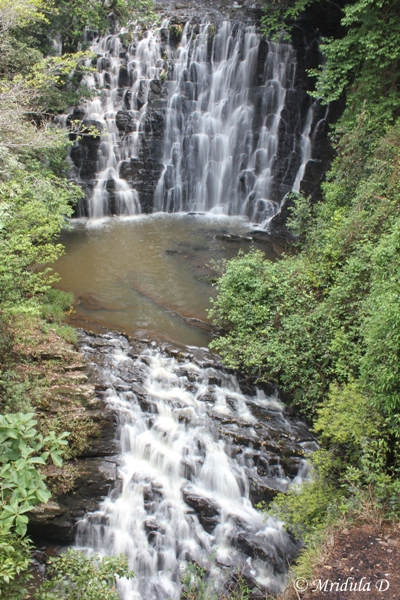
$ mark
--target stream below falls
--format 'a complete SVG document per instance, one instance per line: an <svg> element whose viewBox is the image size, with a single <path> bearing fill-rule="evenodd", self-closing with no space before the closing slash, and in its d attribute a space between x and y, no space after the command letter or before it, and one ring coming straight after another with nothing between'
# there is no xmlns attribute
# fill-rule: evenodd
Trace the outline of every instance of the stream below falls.
<svg viewBox="0 0 400 600"><path fill-rule="evenodd" d="M194 9L196 16L170 15L157 27L116 32L97 38L94 32L85 32L94 56L86 60L87 72L81 82L91 97L58 119L70 132L70 176L84 191L69 229L60 236L67 252L55 263L60 288L75 293L76 304L70 322L81 329L81 348L89 363L96 391L118 418L118 457L108 459L119 475L98 508L77 522L77 546L104 554L125 554L137 576L130 581L119 581L121 600L180 600L183 580L189 569L206 574L208 587L201 598L231 597L240 571L255 600L284 588L288 565L300 546L279 521L253 508L308 476L306 454L318 448L306 425L294 418L276 396L257 389L241 389L235 374L226 370L206 348L216 332L208 315L222 261L255 248L274 261L284 249L272 234L283 230L279 214L291 192L313 194L324 172L326 128L329 110L307 94L308 70L319 63L318 43L304 39L296 46L265 40L258 27L259 13L238 19L227 19L224 1L219 17L215 1L204 11L185 3L174 10Z"/></svg>
<svg viewBox="0 0 400 600"><path fill-rule="evenodd" d="M119 592L123 600L179 600L182 592L182 580L190 563L207 572L207 600L214 597L214 592L229 594L239 572L252 592L252 600L265 598L265 591L279 591L284 586L289 560L293 558L299 547L282 523L257 511L253 506L260 501L270 501L278 491L285 491L291 483L300 483L307 474L306 454L318 447L304 424L289 417L284 405L276 398L256 389L243 393L235 376L223 369L218 358L204 348L190 347L181 350L172 344L129 340L125 336L113 333L100 335L81 333L81 347L105 404L115 410L118 418L120 455L117 461L119 472L117 483L95 512L87 514L78 524L77 547L107 555L125 554L136 576L133 580L119 580Z"/></svg>

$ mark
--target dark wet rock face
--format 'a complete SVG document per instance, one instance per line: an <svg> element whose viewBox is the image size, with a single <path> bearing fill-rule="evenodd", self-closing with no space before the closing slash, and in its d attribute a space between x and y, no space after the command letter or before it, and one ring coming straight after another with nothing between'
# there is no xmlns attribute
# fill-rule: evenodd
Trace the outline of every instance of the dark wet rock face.
<svg viewBox="0 0 400 600"><path fill-rule="evenodd" d="M210 534L219 523L218 515L220 510L218 504L209 499L208 499L190 491L190 489L183 489L183 496L186 503L187 504L194 509L203 528Z"/></svg>
<svg viewBox="0 0 400 600"><path fill-rule="evenodd" d="M28 533L36 539L51 540L60 544L72 544L75 538L75 523L88 512L97 510L100 500L106 496L116 485L118 456L110 455L106 457L103 455L96 457L77 460L78 475L72 492L54 499L45 505L40 505L31 512ZM107 450L112 451L113 444Z"/></svg>
<svg viewBox="0 0 400 600"><path fill-rule="evenodd" d="M288 561L294 556L297 546L280 524L271 519L267 522L250 505L262 501L269 502L278 491L285 491L293 480L300 482L307 471L304 453L315 448L316 444L304 424L293 421L279 402L259 391L254 395L243 395L235 377L224 370L218 358L206 349L178 347L168 343L158 346L147 341L131 340L116 334L97 335L81 333L81 347L88 364L86 372L87 383L95 393L88 404L101 427L90 449L77 462L79 472L74 490L34 510L29 532L37 538L66 544L77 538L78 544L112 553L123 551L129 555L137 574L133 587L145 598L165 598L162 580L154 587L159 572L174 584L179 561L195 561L209 569L209 555L215 552L219 584L228 590L239 567L246 575L256 598L265 591L260 581L267 573L271 581L270 590L279 589L284 581ZM150 578L141 573L141 566L145 556L156 556L154 576ZM119 531L125 532L127 542L118 547Z"/></svg>

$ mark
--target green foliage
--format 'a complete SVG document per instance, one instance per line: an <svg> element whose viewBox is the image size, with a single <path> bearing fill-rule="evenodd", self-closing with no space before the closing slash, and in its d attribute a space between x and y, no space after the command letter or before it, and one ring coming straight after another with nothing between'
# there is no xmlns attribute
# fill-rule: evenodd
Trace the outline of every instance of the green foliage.
<svg viewBox="0 0 400 600"><path fill-rule="evenodd" d="M1 406L7 413L24 412L29 412L32 408L30 398L28 394L30 387L30 382L23 379L19 373L11 368L9 369L4 369L0 374L0 390Z"/></svg>
<svg viewBox="0 0 400 600"><path fill-rule="evenodd" d="M41 305L42 316L48 321L60 323L64 318L66 313L72 309L74 301L74 297L73 293L64 291L54 288L50 288L45 293Z"/></svg>
<svg viewBox="0 0 400 600"><path fill-rule="evenodd" d="M126 26L131 21L138 20L142 22L153 22L158 18L153 9L153 0L107 0L103 2L78 0L54 0L55 9L49 18L51 31L58 32L62 37L64 50L68 52L74 52L82 40L86 28L103 34L111 28L109 15L114 15L122 26Z"/></svg>
<svg viewBox="0 0 400 600"><path fill-rule="evenodd" d="M366 344L366 351L361 361L361 377L366 387L370 389L377 407L384 407L385 413L391 416L394 428L399 425L400 415L400 366L399 361L400 339L400 273L399 262L400 240L400 220L396 219L393 226L392 230L382 237L372 253L373 276L370 293L365 302L366 318L362 326L362 330Z"/></svg>
<svg viewBox="0 0 400 600"><path fill-rule="evenodd" d="M354 125L363 105L371 118L377 130L394 122L400 114L400 103L398 91L400 51L398 41L400 34L400 0L358 0L354 2L347 1L335 4L327 0L290 0L286 3L274 1L266 6L262 20L266 35L275 39L282 35L287 39L293 31L294 25L317 9L324 21L321 25L322 30L328 20L337 20L337 27L333 29L335 37L323 39L320 48L324 56L323 64L317 69L311 70L310 74L316 78L315 89L311 95L322 98L327 102L337 100L345 93L347 98L346 109L340 122ZM329 14L333 7L336 11L334 17ZM340 14L338 21L336 14Z"/></svg>
<svg viewBox="0 0 400 600"><path fill-rule="evenodd" d="M27 513L39 503L48 501L50 497L44 482L44 477L37 467L44 466L49 458L57 466L62 466L62 456L61 447L67 444L65 439L69 433L64 433L57 437L53 431L46 436L39 434L35 427L37 423L33 413L17 413L0 416L0 484L2 503L0 514L0 526L6 531L15 529L16 533L21 536L25 536L28 520Z"/></svg>
<svg viewBox="0 0 400 600"><path fill-rule="evenodd" d="M67 111L70 106L79 104L81 100L93 98L93 93L85 87L78 87L85 74L94 70L90 65L90 61L94 56L91 52L80 52L65 54L59 57L49 56L37 61L30 69L25 79L26 85L36 92L36 96L32 104L31 111L39 114L55 114ZM14 81L18 81L17 77Z"/></svg>
<svg viewBox="0 0 400 600"><path fill-rule="evenodd" d="M0 584L1 598L4 600L20 600L26 596L27 591L26 584L31 577L28 571L32 560L31 556L32 544L28 538L23 538L16 533L4 529L0 526Z"/></svg>
<svg viewBox="0 0 400 600"><path fill-rule="evenodd" d="M14 335L7 318L5 314L0 311L0 363L4 363L7 357L11 352L14 339Z"/></svg>
<svg viewBox="0 0 400 600"><path fill-rule="evenodd" d="M252 252L246 255L242 254L228 263L225 273L217 284L219 294L214 303L211 313L215 321L226 333L211 343L212 349L222 355L227 365L232 368L240 368L259 381L278 383L287 391L295 395L296 401L311 410L315 401L320 399L325 385L325 378L321 369L328 359L321 328L325 317L318 310L319 281L308 265L292 257L276 263L265 261L261 252Z"/></svg>
<svg viewBox="0 0 400 600"><path fill-rule="evenodd" d="M352 382L342 387L331 385L329 396L317 411L317 416L313 428L318 433L321 440L328 440L333 444L361 447L364 440L378 437L382 427L382 418L377 411L371 404L369 398L361 392L355 383Z"/></svg>
<svg viewBox="0 0 400 600"><path fill-rule="evenodd" d="M64 450L63 456L67 460L81 456L89 446L88 438L96 435L99 431L98 426L96 426L92 419L81 415L71 416L70 411L60 408L54 418L43 418L40 423L41 431L48 432L52 431L57 435L61 435L67 428L69 432L68 441L68 445Z"/></svg>
<svg viewBox="0 0 400 600"><path fill-rule="evenodd" d="M57 334L66 342L77 346L78 341L78 337L76 329L72 326L65 324L58 324L56 323L49 327L49 330L53 330Z"/></svg>
<svg viewBox="0 0 400 600"><path fill-rule="evenodd" d="M55 175L44 165L32 159L26 165L17 161L5 150L0 148L3 161L3 169L0 173L0 286L2 290L1 305L6 307L33 295L45 292L55 278L47 264L54 261L62 251L62 245L54 243L64 223L64 216L72 213L71 205L82 193L78 187Z"/></svg>
<svg viewBox="0 0 400 600"><path fill-rule="evenodd" d="M314 73L317 77L316 95L324 97L327 102L338 99L343 92L349 90L346 109L348 117L359 112L363 103L367 102L367 107L381 123L386 122L399 114L400 105L397 89L399 82L399 69L400 51L398 43L400 32L400 2L391 0L359 0L354 3L347 3L343 9L342 26L347 30L343 38L327 40L321 48L327 59L326 64L322 70Z"/></svg>
<svg viewBox="0 0 400 600"><path fill-rule="evenodd" d="M280 38L286 40L290 40L290 35L292 32L294 24L306 9L308 7L316 2L316 0L299 0L282 5L278 0L273 0L265 7L263 16L261 20L265 35L270 39L278 40Z"/></svg>
<svg viewBox="0 0 400 600"><path fill-rule="evenodd" d="M1 495L0 514L0 581L3 597L12 600L17 600L26 594L25 584L29 578L27 571L31 561L29 540L25 538L28 520L28 514L38 503L49 501L50 495L44 482L45 478L39 470L50 460L55 465L62 466L62 448L66 443L67 432L57 437L52 431L46 436L40 435L35 427L37 423L33 414L16 413L12 414L0 415L0 491Z"/></svg>
<svg viewBox="0 0 400 600"><path fill-rule="evenodd" d="M268 514L272 514L285 522L285 527L297 537L302 538L305 543L318 531L324 530L337 514L337 510L336 505L339 497L338 493L333 486L316 474L313 480L305 481L301 486L293 485L289 488L288 493L278 493L268 510Z"/></svg>
<svg viewBox="0 0 400 600"><path fill-rule="evenodd" d="M56 558L50 559L47 569L47 579L34 596L37 600L82 600L119 600L119 595L115 588L118 578L123 577L130 579L135 575L129 568L126 557L122 555L114 557L104 557L100 560L97 555L91 556L86 556L82 553L70 548L66 553Z"/></svg>
<svg viewBox="0 0 400 600"><path fill-rule="evenodd" d="M46 21L46 3L42 0L0 0L0 31L5 32L10 29L16 27L22 27L33 22Z"/></svg>
<svg viewBox="0 0 400 600"><path fill-rule="evenodd" d="M292 201L291 213L287 221L287 228L296 236L304 236L312 224L313 223L314 213L310 198L306 198L300 194L293 193L288 195L287 202Z"/></svg>
<svg viewBox="0 0 400 600"><path fill-rule="evenodd" d="M393 435L393 424L383 418L372 404L369 395L361 392L356 383L352 382L341 388L332 384L328 397L318 410L318 415L314 423L314 429L319 435L321 442L329 449L329 453L322 463L326 478L326 463L329 467L328 478L335 475L342 488L346 490L346 498L343 498L339 507L342 512L362 512L366 494L373 498L376 506L391 515L399 511L400 505L398 492L400 483L398 479L398 459L400 448L397 434ZM397 458L393 464L393 453Z"/></svg>

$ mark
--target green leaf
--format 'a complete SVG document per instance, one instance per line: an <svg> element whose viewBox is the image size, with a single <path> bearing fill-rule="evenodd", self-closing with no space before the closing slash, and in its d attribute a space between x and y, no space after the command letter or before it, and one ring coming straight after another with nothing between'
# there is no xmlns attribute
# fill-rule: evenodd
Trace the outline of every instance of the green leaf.
<svg viewBox="0 0 400 600"><path fill-rule="evenodd" d="M56 452L51 452L50 455L54 464L59 467L61 467L63 463L61 456Z"/></svg>

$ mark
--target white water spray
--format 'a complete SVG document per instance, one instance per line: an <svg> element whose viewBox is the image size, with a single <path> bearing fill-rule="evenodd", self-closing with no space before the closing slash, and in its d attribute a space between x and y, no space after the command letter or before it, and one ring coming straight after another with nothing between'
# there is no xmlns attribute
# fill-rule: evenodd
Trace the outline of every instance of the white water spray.
<svg viewBox="0 0 400 600"><path fill-rule="evenodd" d="M189 358L181 362L154 349L145 350L136 360L129 357L129 345L124 338L108 334L111 355L103 355L102 378L107 377L109 384L105 400L117 411L120 421L121 485L104 500L98 512L89 515L79 523L77 544L104 554L125 554L137 576L131 581L121 580L119 588L123 600L179 600L182 587L179 579L190 560L209 570L209 580L222 586L238 567L262 589L279 590L284 585L288 559L296 548L281 523L271 518L265 521L262 514L254 509L250 500L252 479L262 488L266 481L275 490L285 490L292 480L283 471L279 457L263 451L260 445L260 415L268 416L266 423L272 434L275 428L295 440L299 430L283 416L283 406L259 393L258 397L243 396L234 377L206 366L201 367ZM256 464L262 454L265 475L260 476ZM91 358L94 350L88 345L83 349ZM243 446L234 441L244 436ZM300 456L297 465L304 470ZM302 449L297 441L293 448Z"/></svg>
<svg viewBox="0 0 400 600"><path fill-rule="evenodd" d="M260 35L254 27L232 24L226 21L217 26L207 23L197 26L187 23L183 30L181 42L176 50L162 38L161 32L168 31L168 24L145 33L143 39L136 39L126 47L117 34L98 39L91 48L98 56L96 72L86 77L85 83L89 89L101 90L101 95L85 106L86 121L99 127L103 135L98 151L95 184L89 203L89 217L98 218L113 214L130 215L141 211L140 199L133 180L129 183L120 176L121 165L139 157L141 145L146 144L145 120L150 86L154 82L163 88L166 98L164 139L162 153L163 170L155 190L153 210L166 212L195 211L245 215L252 221L266 226L271 218L279 211L281 201L290 190L299 191L306 165L311 156L313 108L309 109L303 127L298 114L288 134L287 94L295 92L296 52L290 44L268 42L266 57L260 58L264 47Z"/></svg>

